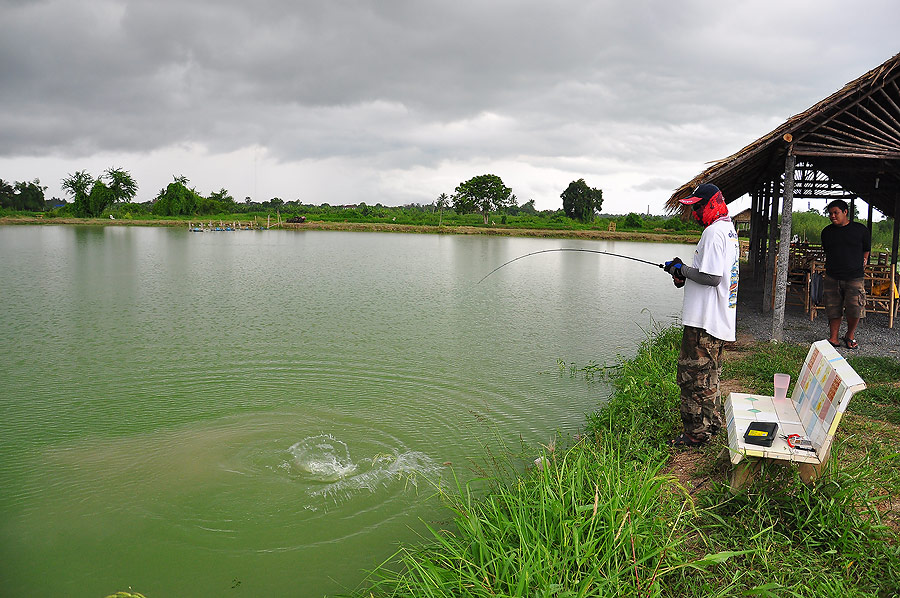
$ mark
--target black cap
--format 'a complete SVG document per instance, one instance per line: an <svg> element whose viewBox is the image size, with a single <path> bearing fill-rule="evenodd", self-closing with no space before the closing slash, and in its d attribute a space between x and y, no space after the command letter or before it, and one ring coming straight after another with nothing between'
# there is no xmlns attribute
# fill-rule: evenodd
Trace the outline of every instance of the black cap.
<svg viewBox="0 0 900 598"><path fill-rule="evenodd" d="M690 197L679 200L680 203L686 205L692 205L702 201L710 201L715 195L720 193L719 188L712 184L706 183L698 186L694 191Z"/></svg>

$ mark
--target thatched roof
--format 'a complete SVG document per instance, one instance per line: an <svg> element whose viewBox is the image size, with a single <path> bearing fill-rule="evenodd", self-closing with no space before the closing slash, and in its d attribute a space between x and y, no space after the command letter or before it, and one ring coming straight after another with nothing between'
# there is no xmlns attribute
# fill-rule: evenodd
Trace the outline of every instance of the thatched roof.
<svg viewBox="0 0 900 598"><path fill-rule="evenodd" d="M792 144L794 154L807 171L817 171L848 192L849 196L859 197L889 217L894 217L895 203L900 186L900 53L846 85L838 91L727 158L718 161L676 190L666 204L666 209L671 212L682 211L677 200L688 196L698 184L708 182L716 184L729 202L758 189L764 182L781 179L788 150ZM795 189L795 197L799 199L822 196L797 194Z"/></svg>

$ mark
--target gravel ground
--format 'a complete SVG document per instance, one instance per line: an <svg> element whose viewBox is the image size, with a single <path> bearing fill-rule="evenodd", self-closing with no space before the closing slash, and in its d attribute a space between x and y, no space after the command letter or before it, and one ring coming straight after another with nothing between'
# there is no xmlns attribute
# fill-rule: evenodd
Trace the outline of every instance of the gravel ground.
<svg viewBox="0 0 900 598"><path fill-rule="evenodd" d="M888 328L888 314L869 314L860 322L855 335L860 347L853 350L842 347L837 350L844 356L861 355L889 356L900 361L900 317L894 317L894 329ZM767 313L762 312L762 290L755 285L751 276L742 272L738 296L737 331L738 335L751 335L755 340L766 341L771 339L773 315L771 310ZM801 344L810 344L815 341L829 338L828 321L820 311L812 322L799 305L786 305L783 341ZM840 337L843 337L847 323L843 323Z"/></svg>

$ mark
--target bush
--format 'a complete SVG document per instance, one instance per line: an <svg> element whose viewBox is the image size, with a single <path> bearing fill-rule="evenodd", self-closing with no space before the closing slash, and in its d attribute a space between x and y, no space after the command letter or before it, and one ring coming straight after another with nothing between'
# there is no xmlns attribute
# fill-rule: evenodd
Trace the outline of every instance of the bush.
<svg viewBox="0 0 900 598"><path fill-rule="evenodd" d="M642 218L638 214L634 213L629 213L625 218L623 222L623 226L627 228L637 229L643 227L644 223Z"/></svg>
<svg viewBox="0 0 900 598"><path fill-rule="evenodd" d="M102 213L101 217L108 218L111 216L116 219L129 220L136 218L144 218L150 215L150 211L145 204L137 203L118 203L110 206Z"/></svg>

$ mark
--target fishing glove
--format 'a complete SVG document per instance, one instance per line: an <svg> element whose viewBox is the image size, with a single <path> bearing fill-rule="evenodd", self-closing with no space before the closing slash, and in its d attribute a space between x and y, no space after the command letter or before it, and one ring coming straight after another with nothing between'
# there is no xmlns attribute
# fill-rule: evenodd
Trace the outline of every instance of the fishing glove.
<svg viewBox="0 0 900 598"><path fill-rule="evenodd" d="M672 261L665 261L664 270L672 276L674 285L678 288L680 288L684 286L686 279L681 269L683 262L679 257L675 257Z"/></svg>

